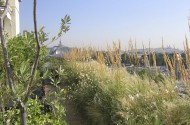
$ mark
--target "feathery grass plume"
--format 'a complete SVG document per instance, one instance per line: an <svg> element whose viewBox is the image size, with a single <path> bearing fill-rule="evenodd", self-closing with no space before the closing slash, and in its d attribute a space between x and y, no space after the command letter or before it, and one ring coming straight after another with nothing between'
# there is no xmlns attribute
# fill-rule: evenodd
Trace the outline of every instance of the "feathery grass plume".
<svg viewBox="0 0 190 125"><path fill-rule="evenodd" d="M184 62L186 66L185 69L187 80L187 84L189 82L189 78L190 74L189 75L190 71L189 70L190 66L188 65L190 64L189 60L190 62L188 54L189 52L188 47L185 46L188 46L188 43L187 43L183 42L184 51L185 57L184 55L185 59L185 62ZM187 40L185 41L187 42ZM187 69L187 70L186 71L186 69Z"/></svg>
<svg viewBox="0 0 190 125"><path fill-rule="evenodd" d="M150 40L149 40L149 60L150 60L150 63L151 63L151 55L150 54L151 54L151 48L150 48ZM151 64L150 64L151 65Z"/></svg>
<svg viewBox="0 0 190 125"><path fill-rule="evenodd" d="M87 52L86 48L83 48L82 51L82 61L86 61L86 58Z"/></svg>
<svg viewBox="0 0 190 125"><path fill-rule="evenodd" d="M176 54L176 50L174 45L174 50L173 59L172 57L171 61L174 71L176 68L176 61L177 59ZM175 75L175 77L176 77L176 76Z"/></svg>
<svg viewBox="0 0 190 125"><path fill-rule="evenodd" d="M86 55L87 61L90 61L92 57L93 52L93 48L91 47L89 47L88 46Z"/></svg>
<svg viewBox="0 0 190 125"><path fill-rule="evenodd" d="M119 68L121 65L121 45L119 40L118 44L116 44L114 48L115 48L115 56L116 60L116 64Z"/></svg>
<svg viewBox="0 0 190 125"><path fill-rule="evenodd" d="M183 63L183 61L180 53L177 53L175 47L174 48L174 52L173 63L174 69L178 67L179 67L179 74L180 72L181 79L183 82L184 83L187 85L188 81L188 75L186 71L185 66ZM188 42L187 45L188 47ZM177 61L177 66L176 64ZM186 48L185 46L184 48Z"/></svg>
<svg viewBox="0 0 190 125"><path fill-rule="evenodd" d="M167 54L165 52L164 48L162 48L164 59L165 63L168 67L167 68L169 72L169 68L170 68L172 75L173 78L175 81L176 77L174 66L173 66L171 61Z"/></svg>
<svg viewBox="0 0 190 125"><path fill-rule="evenodd" d="M92 50L89 48L73 48L72 51L68 56L70 56L70 60L75 61L87 61L91 58L92 54Z"/></svg>
<svg viewBox="0 0 190 125"><path fill-rule="evenodd" d="M77 48L73 48L70 55L71 56L71 60L72 62L76 62L77 56Z"/></svg>
<svg viewBox="0 0 190 125"><path fill-rule="evenodd" d="M93 51L91 47L87 47L86 50L86 56L85 54L86 61L90 61L91 60L92 52L93 54L92 50Z"/></svg>
<svg viewBox="0 0 190 125"><path fill-rule="evenodd" d="M167 71L169 71L169 67L170 68L172 75L173 79L175 80L176 79L175 68L174 70L174 65L172 65L172 64L169 57L168 56L165 51L163 44L163 38L162 41L162 51L164 59L164 63L165 61Z"/></svg>
<svg viewBox="0 0 190 125"><path fill-rule="evenodd" d="M81 50L81 54L82 58L81 56L82 61L85 61L86 57L86 50L87 49L83 48Z"/></svg>
<svg viewBox="0 0 190 125"><path fill-rule="evenodd" d="M77 56L78 60L80 60L81 62L82 58L82 49L80 47L77 51Z"/></svg>
<svg viewBox="0 0 190 125"><path fill-rule="evenodd" d="M113 42L113 55L114 59L115 67L117 67L118 60L117 56L118 57L117 53L118 55L117 50L117 43L115 42Z"/></svg>
<svg viewBox="0 0 190 125"><path fill-rule="evenodd" d="M183 63L182 66L182 70L183 78L185 85L189 87L189 83L188 85L189 82L189 80L188 73L186 71L185 65Z"/></svg>
<svg viewBox="0 0 190 125"><path fill-rule="evenodd" d="M174 48L174 53L172 63L173 67L175 70L176 74L176 78L179 80L181 80L182 79L184 83L184 77L183 70L182 61L181 54L176 52L175 46ZM178 69L179 71L180 78L178 75Z"/></svg>
<svg viewBox="0 0 190 125"><path fill-rule="evenodd" d="M107 58L108 58L111 65L114 66L115 66L115 60L112 50L110 46L108 46L107 49Z"/></svg>
<svg viewBox="0 0 190 125"><path fill-rule="evenodd" d="M190 53L189 49L188 40L186 36L185 35L185 39L184 50L186 58L186 63L188 71L188 75L190 78Z"/></svg>
<svg viewBox="0 0 190 125"><path fill-rule="evenodd" d="M187 47L188 43L185 42L187 41L183 42L184 52L186 60L187 69L189 69L189 62L190 64L189 60L190 62L189 57L189 53L188 55L189 51ZM188 71L188 73L189 73L189 72Z"/></svg>
<svg viewBox="0 0 190 125"><path fill-rule="evenodd" d="M120 41L118 44L114 42L113 43L113 48L112 50L110 46L107 46L107 51L106 56L108 60L108 62L110 62L113 67L120 67L121 65L121 50Z"/></svg>
<svg viewBox="0 0 190 125"><path fill-rule="evenodd" d="M104 64L104 57L101 51L97 51L95 57L96 55L96 58L98 62L98 63L103 64Z"/></svg>
<svg viewBox="0 0 190 125"><path fill-rule="evenodd" d="M131 39L130 38L128 45L128 55L130 63L131 64L138 66L140 65L140 64L137 51L136 41L135 40L135 45L133 45L133 43Z"/></svg>
<svg viewBox="0 0 190 125"><path fill-rule="evenodd" d="M167 61L166 55L163 43L163 38L162 40L162 51L164 59L164 63L165 61L167 71L169 71L169 69Z"/></svg>
<svg viewBox="0 0 190 125"><path fill-rule="evenodd" d="M136 42L135 40L135 45L134 56L135 62L137 66L140 66L140 62L138 57L137 48Z"/></svg>
<svg viewBox="0 0 190 125"><path fill-rule="evenodd" d="M150 60L148 58L147 53L145 49L143 42L142 45L143 43L143 47L144 59L144 64L146 67L146 64L149 69L150 69Z"/></svg>
<svg viewBox="0 0 190 125"><path fill-rule="evenodd" d="M151 51L153 60L154 70L155 68L156 77L158 74L157 66L156 59L156 55L154 51L152 49Z"/></svg>
<svg viewBox="0 0 190 125"><path fill-rule="evenodd" d="M74 49L73 53L72 57L73 55L73 59L78 60L80 59L80 50L81 49L78 48Z"/></svg>
<svg viewBox="0 0 190 125"><path fill-rule="evenodd" d="M107 46L106 59L107 59L106 62L107 60L107 65L111 65L112 64L112 60L110 56L111 52L110 46L108 44Z"/></svg>
<svg viewBox="0 0 190 125"><path fill-rule="evenodd" d="M166 57L166 59L167 63L173 75L174 80L176 78L175 73L175 71L174 66L173 66L171 61L168 55L166 55L166 52L164 56Z"/></svg>
<svg viewBox="0 0 190 125"><path fill-rule="evenodd" d="M130 65L131 65L133 61L132 62L133 58L133 52L134 54L133 50L134 52L132 41L131 37L128 43L128 54Z"/></svg>
<svg viewBox="0 0 190 125"><path fill-rule="evenodd" d="M179 71L180 73L181 79L185 85L187 85L188 79L188 78L185 67L182 61L182 58L180 54L176 54L176 58L178 62Z"/></svg>

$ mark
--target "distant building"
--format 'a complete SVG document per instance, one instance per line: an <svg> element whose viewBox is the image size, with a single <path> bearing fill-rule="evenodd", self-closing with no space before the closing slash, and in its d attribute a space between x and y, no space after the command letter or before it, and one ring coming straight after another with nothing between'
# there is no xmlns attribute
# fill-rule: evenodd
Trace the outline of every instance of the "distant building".
<svg viewBox="0 0 190 125"><path fill-rule="evenodd" d="M20 23L19 12L20 14L19 9L19 2L21 2L21 0L9 0L9 5L8 12L5 18L4 19L4 29L5 33L7 33L9 37L11 37L15 36L20 33ZM0 7L1 11L5 8L1 7L1 9ZM6 1L7 0L3 0L5 4Z"/></svg>

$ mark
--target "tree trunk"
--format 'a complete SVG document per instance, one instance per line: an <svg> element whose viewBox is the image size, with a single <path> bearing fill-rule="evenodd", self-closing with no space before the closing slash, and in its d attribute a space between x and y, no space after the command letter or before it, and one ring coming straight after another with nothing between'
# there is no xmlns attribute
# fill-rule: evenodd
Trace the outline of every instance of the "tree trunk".
<svg viewBox="0 0 190 125"><path fill-rule="evenodd" d="M27 109L25 105L22 105L20 102L19 106L20 112L20 125L27 125Z"/></svg>
<svg viewBox="0 0 190 125"><path fill-rule="evenodd" d="M10 88L13 95L15 95L15 91L14 84L12 78L12 70L10 66L9 58L8 57L8 53L6 45L6 42L4 37L3 28L3 19L4 18L0 17L0 31L1 43L3 52L4 62L5 60L4 64L5 62L5 67L8 80L9 88Z"/></svg>

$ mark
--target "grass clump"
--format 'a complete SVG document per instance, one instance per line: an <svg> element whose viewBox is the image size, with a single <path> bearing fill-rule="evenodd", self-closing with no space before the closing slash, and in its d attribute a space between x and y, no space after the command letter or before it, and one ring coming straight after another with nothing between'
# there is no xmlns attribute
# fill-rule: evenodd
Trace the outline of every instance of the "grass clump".
<svg viewBox="0 0 190 125"><path fill-rule="evenodd" d="M158 80L156 81L147 77L143 77L143 79L137 75L132 75L128 73L125 69L121 67L117 68L110 68L103 64L98 63L95 61L90 61L86 62L70 62L64 66L71 71L65 77L66 82L67 80L75 78L74 82L69 84L70 95L78 110L83 116L89 120L89 124L96 125L110 125L147 124L183 124L184 122L190 124L188 119L190 115L188 111L182 110L186 108L179 109L183 107L189 108L189 105L185 102L181 104L181 101L175 88L175 82L169 78L161 77L162 80ZM172 117L173 112L177 114L179 110L184 115L180 115L175 114L177 117ZM175 107L169 107L168 104L173 104ZM171 120L175 118L179 120ZM70 74L74 74L74 76Z"/></svg>
<svg viewBox="0 0 190 125"><path fill-rule="evenodd" d="M170 125L175 124L187 125L190 124L190 104L189 100L181 99L177 100L172 101L174 102L167 103L165 104L165 108L168 109L163 112L165 116L166 119L165 120L166 124Z"/></svg>

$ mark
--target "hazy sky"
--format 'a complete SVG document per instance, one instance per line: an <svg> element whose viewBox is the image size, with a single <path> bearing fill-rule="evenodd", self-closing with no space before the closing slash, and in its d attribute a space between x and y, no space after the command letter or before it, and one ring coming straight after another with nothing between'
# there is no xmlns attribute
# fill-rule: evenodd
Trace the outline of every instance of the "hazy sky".
<svg viewBox="0 0 190 125"><path fill-rule="evenodd" d="M151 43L151 47L161 47L162 36L163 37L165 46L169 45L174 46L177 48L183 48L183 42L185 38L185 34L190 39L190 34L188 26L188 18L190 15L190 0L37 0L37 12L38 26L45 26L46 32L48 32L50 37L56 34L59 28L61 22L60 20L67 14L71 16L71 22L70 31L62 37L62 43L67 46L73 47L74 46L88 46L90 45L95 47L104 48L108 44L112 44L113 41L121 41L122 46L128 47L128 42L130 38L137 43L137 48L142 48L142 41L147 48L150 39ZM20 8L21 30L33 30L32 13L33 0L23 0L20 4Z"/></svg>

